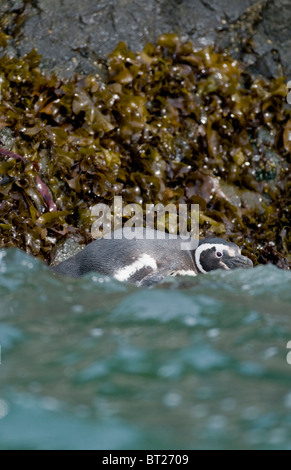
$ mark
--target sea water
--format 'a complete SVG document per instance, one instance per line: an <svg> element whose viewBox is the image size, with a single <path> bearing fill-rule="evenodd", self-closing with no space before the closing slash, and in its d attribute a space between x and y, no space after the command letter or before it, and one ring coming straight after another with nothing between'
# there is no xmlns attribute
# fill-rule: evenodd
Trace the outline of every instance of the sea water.
<svg viewBox="0 0 291 470"><path fill-rule="evenodd" d="M63 279L55 276L39 261L15 249L0 251L0 337L1 353L0 376L0 449L291 449L291 341L291 295L291 273L269 265L246 270L222 271L191 277L172 278L153 288L137 288L94 273L77 280Z"/></svg>

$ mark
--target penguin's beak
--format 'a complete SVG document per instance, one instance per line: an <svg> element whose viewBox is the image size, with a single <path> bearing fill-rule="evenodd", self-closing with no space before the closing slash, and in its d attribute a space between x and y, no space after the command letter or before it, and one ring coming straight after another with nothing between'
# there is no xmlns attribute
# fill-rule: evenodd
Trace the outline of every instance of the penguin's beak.
<svg viewBox="0 0 291 470"><path fill-rule="evenodd" d="M223 260L224 264L229 268L231 269L240 268L249 268L253 267L253 264L251 260L247 257L242 255L238 255L238 256L228 258Z"/></svg>

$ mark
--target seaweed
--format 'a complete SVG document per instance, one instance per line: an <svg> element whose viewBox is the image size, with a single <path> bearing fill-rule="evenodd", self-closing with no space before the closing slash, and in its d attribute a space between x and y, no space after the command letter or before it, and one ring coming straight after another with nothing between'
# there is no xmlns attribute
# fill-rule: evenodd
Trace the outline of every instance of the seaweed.
<svg viewBox="0 0 291 470"><path fill-rule="evenodd" d="M286 102L287 88L283 76L271 80L251 75L242 64L227 54L208 47L197 51L189 41L184 42L175 34L165 34L158 39L157 44L147 44L141 52L130 51L122 41L107 58L108 83L101 83L97 77L76 75L70 79L60 79L54 75L46 76L40 71L40 56L34 51L21 58L1 57L0 62L1 99L0 104L0 141L7 150L0 153L0 247L16 246L50 263L55 247L69 237L82 244L88 243L92 238L90 231L92 223L91 207L98 202L111 204L115 195L123 196L124 203L200 204L200 236L218 235L237 243L255 263L272 263L285 270L291 267L291 233L290 224L291 202L291 111ZM13 137L8 144L1 137L8 128Z"/></svg>

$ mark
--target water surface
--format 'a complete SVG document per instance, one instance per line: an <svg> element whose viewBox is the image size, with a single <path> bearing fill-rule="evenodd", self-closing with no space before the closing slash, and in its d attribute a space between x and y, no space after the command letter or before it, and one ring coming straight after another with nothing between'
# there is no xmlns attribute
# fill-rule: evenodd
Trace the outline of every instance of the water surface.
<svg viewBox="0 0 291 470"><path fill-rule="evenodd" d="M1 252L0 275L0 334L1 354L0 377L0 449L290 449L291 445L291 366L287 361L287 343L291 338L290 316L291 312L291 272L280 270L273 266L261 266L251 270L219 271L194 278L172 279L152 289L137 288L97 275L90 275L80 280L66 280L55 277L38 261L15 249Z"/></svg>

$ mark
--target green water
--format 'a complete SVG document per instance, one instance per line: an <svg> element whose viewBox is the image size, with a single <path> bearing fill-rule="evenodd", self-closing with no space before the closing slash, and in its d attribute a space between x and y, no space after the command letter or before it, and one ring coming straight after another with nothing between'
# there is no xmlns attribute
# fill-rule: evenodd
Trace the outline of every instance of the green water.
<svg viewBox="0 0 291 470"><path fill-rule="evenodd" d="M273 266L262 266L251 270L223 271L191 278L173 279L153 289L135 288L94 274L77 281L61 280L55 277L39 262L16 250L2 252L0 267L0 334L1 354L0 377L0 449L276 449L291 449L291 366L287 362L287 343L291 338L291 272L279 270Z"/></svg>

